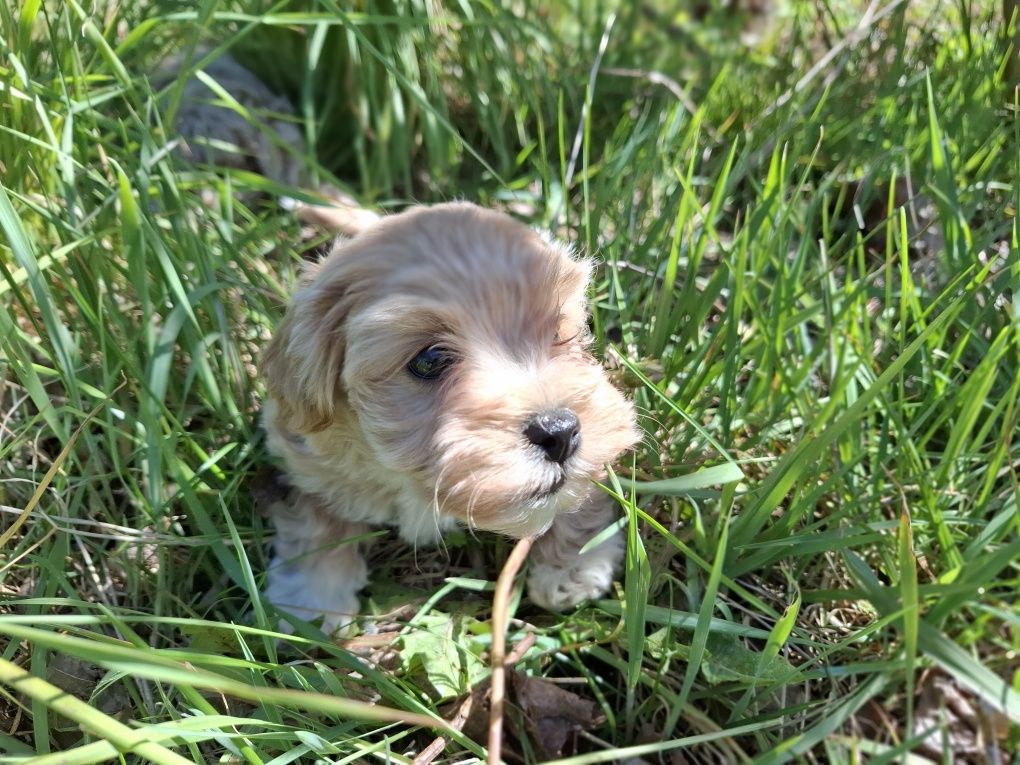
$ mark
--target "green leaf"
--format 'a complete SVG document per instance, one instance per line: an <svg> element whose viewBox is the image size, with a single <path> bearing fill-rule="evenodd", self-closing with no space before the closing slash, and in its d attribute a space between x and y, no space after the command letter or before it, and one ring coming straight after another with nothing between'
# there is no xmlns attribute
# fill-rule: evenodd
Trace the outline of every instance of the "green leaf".
<svg viewBox="0 0 1020 765"><path fill-rule="evenodd" d="M713 685L736 682L749 685L749 690L758 689L758 693L775 685L785 685L798 682L804 675L784 658L766 651L760 652L752 650L734 635L714 634L708 639L706 646L706 656L701 666L701 670L707 682Z"/></svg>
<svg viewBox="0 0 1020 765"><path fill-rule="evenodd" d="M443 701L463 695L489 674L489 667L478 658L484 647L473 635L468 624L460 617L434 612L417 620L416 626L401 635L401 664L405 672L414 675L424 675L437 701Z"/></svg>

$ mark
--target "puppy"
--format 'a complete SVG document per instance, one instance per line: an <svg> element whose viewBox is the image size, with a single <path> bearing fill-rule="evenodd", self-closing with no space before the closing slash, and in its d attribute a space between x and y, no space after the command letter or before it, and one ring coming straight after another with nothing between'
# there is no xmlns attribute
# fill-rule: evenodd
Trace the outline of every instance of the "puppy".
<svg viewBox="0 0 1020 765"><path fill-rule="evenodd" d="M614 520L613 502L592 483L638 437L632 405L614 388L589 352L586 301L590 264L508 216L464 203L421 207L377 220L352 239L339 242L327 259L306 269L263 360L269 395L263 413L269 448L285 467L292 494L273 511L277 535L266 597L279 608L308 620L322 614L327 633L353 622L368 573L356 540L374 524L392 525L409 544L430 544L458 525L517 537L540 535L531 554L528 588L532 602L559 611L605 593L624 552L620 534L581 554L581 548Z"/></svg>

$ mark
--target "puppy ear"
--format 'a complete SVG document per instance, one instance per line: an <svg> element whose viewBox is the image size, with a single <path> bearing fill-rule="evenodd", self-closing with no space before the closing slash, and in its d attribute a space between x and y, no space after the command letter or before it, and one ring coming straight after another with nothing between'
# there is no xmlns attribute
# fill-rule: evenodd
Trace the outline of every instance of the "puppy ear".
<svg viewBox="0 0 1020 765"><path fill-rule="evenodd" d="M344 287L338 280L326 278L319 263L306 268L284 318L274 334L263 357L262 368L271 395L277 402L281 425L295 433L309 433L324 430L334 419L338 405L342 404L343 396L340 380L346 341L344 328L348 307Z"/></svg>

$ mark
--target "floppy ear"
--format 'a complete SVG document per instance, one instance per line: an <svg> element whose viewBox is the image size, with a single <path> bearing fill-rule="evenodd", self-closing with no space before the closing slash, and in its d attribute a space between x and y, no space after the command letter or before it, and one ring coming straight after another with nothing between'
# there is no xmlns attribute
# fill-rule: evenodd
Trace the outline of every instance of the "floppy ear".
<svg viewBox="0 0 1020 765"><path fill-rule="evenodd" d="M323 430L333 421L337 406L342 404L343 394L340 384L345 345L345 323L349 308L345 286L334 271L326 273L320 263L307 268L281 322L269 344L261 364L271 396L277 401L282 425L295 433L309 433Z"/></svg>

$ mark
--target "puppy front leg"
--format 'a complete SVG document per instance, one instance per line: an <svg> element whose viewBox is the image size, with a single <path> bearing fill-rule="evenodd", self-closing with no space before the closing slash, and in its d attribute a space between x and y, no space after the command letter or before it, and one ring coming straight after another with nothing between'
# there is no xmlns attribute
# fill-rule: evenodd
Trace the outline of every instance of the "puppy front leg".
<svg viewBox="0 0 1020 765"><path fill-rule="evenodd" d="M609 590L615 573L624 557L625 545L622 534L618 532L597 547L582 553L581 548L616 519L612 498L597 490L576 512L563 514L557 517L549 531L537 540L532 550L528 582L528 590L531 600L542 607L555 611L565 610L603 595Z"/></svg>
<svg viewBox="0 0 1020 765"><path fill-rule="evenodd" d="M273 558L269 568L265 597L278 608L306 620L323 617L322 629L327 635L352 624L359 610L358 591L367 583L367 568L357 541L350 540L366 533L369 528L364 524L348 522L333 516L319 499L293 489L285 499L273 503L271 513L276 530Z"/></svg>

